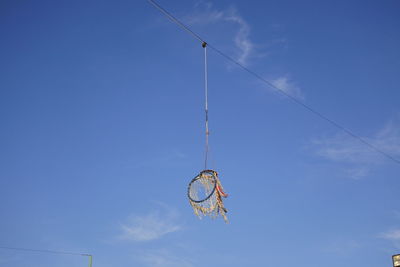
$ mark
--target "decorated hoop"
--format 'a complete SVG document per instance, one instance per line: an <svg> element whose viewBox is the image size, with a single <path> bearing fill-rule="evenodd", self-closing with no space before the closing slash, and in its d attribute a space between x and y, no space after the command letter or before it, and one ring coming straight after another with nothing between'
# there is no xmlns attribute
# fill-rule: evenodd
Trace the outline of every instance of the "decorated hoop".
<svg viewBox="0 0 400 267"><path fill-rule="evenodd" d="M204 165L205 170L201 171L198 175L191 180L188 187L188 197L195 214L199 217L205 216L218 217L220 214L226 222L228 221L226 215L227 211L223 204L222 197L228 197L224 192L216 171L208 169L207 166L209 150L209 139L208 110L208 95L207 60L207 43L203 41L202 46L204 49L204 54L205 94L205 158Z"/></svg>
<svg viewBox="0 0 400 267"><path fill-rule="evenodd" d="M218 215L221 215L227 223L227 219L226 215L227 211L223 204L222 197L227 197L227 194L224 193L222 186L219 180L217 172L213 170L202 170L200 174L193 178L188 187L188 195L189 201L193 209L195 214L201 218L203 216L210 216L214 218L218 217Z"/></svg>

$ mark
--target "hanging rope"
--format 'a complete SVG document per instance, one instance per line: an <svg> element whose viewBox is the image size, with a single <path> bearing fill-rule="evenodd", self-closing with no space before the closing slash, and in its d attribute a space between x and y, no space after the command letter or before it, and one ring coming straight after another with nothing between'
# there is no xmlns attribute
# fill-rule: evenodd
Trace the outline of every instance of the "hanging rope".
<svg viewBox="0 0 400 267"><path fill-rule="evenodd" d="M203 169L207 170L208 155L209 149L209 136L208 117L208 81L207 62L207 43L203 41L202 46L204 49L204 59L205 65L204 63L205 83L205 133L206 137L205 144L205 168Z"/></svg>

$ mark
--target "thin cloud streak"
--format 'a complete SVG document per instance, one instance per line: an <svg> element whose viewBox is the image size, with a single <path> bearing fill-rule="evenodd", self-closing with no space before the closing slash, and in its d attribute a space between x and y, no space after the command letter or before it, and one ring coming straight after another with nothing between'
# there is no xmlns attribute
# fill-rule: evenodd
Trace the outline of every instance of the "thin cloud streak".
<svg viewBox="0 0 400 267"><path fill-rule="evenodd" d="M214 9L211 3L204 3L205 10L189 16L185 20L190 24L211 24L227 22L227 23L236 25L236 32L233 38L234 43L237 50L237 54L235 58L239 63L245 66L249 64L249 59L254 56L255 52L254 50L255 45L250 39L250 27L243 17L240 16L235 8L231 7L227 9L222 11Z"/></svg>
<svg viewBox="0 0 400 267"><path fill-rule="evenodd" d="M145 266L154 267L177 267L175 266L184 267L194 267L193 263L186 259L175 255L170 251L165 249L160 249L156 250L148 250L142 251L138 253L137 257Z"/></svg>
<svg viewBox="0 0 400 267"><path fill-rule="evenodd" d="M235 43L236 46L240 49L241 53L238 57L237 60L240 64L246 65L248 64L248 60L252 53L254 49L254 44L250 41L249 36L250 32L250 28L247 22L240 16L237 13L234 9L231 9L230 14L227 15L225 19L232 22L236 23L239 27L239 29L234 39Z"/></svg>
<svg viewBox="0 0 400 267"><path fill-rule="evenodd" d="M368 175L372 168L373 168L386 162L386 158L372 150L370 148L351 137L343 133L332 137L324 138L311 141L315 151L315 153L319 156L334 162L345 164L350 168L346 171L350 177L355 179L359 179ZM390 121L372 137L361 137L366 141L383 151L395 157L400 157L400 123L396 123L395 121Z"/></svg>
<svg viewBox="0 0 400 267"><path fill-rule="evenodd" d="M325 252L336 254L346 254L352 252L350 251L358 250L362 248L362 244L358 241L350 239L348 240L336 240L324 246L322 246L322 251Z"/></svg>
<svg viewBox="0 0 400 267"><path fill-rule="evenodd" d="M400 249L400 228L398 229L393 229L391 230L380 234L378 237L392 242L393 246L394 246L398 249Z"/></svg>
<svg viewBox="0 0 400 267"><path fill-rule="evenodd" d="M130 218L127 223L121 225L122 235L120 235L120 239L132 241L149 241L159 239L167 234L171 233L176 232L182 229L181 225L177 223L178 216L177 212L173 211L174 210L167 208L169 209L161 210L162 209L155 210L145 215L135 215Z"/></svg>
<svg viewBox="0 0 400 267"><path fill-rule="evenodd" d="M287 76L282 76L271 81L271 82L274 86L278 88L287 94L300 100L304 100L305 98L302 92L299 87L294 84Z"/></svg>
<svg viewBox="0 0 400 267"><path fill-rule="evenodd" d="M224 10L216 10L210 2L203 2L197 6L197 10L204 6L203 11L191 15L185 18L189 25L200 24L204 25L228 23L236 26L235 34L233 39L236 49L236 55L232 57L239 63L244 66L248 66L251 59L265 57L266 53L259 53L256 49L258 46L251 41L250 36L251 28L248 23L243 17L239 15L238 11L233 6ZM304 95L299 87L294 84L286 75L275 79L271 80L272 84L280 89L289 95L301 100L305 99ZM287 41L286 38L279 38L271 41L272 43L286 45Z"/></svg>
<svg viewBox="0 0 400 267"><path fill-rule="evenodd" d="M340 134L333 137L313 141L313 143L317 148L317 154L330 160L334 161L351 163L374 164L382 163L384 159L381 155L370 149L363 144L348 135ZM394 122L390 122L372 138L363 137L363 139L380 149L394 156L400 156L400 124L395 124Z"/></svg>
<svg viewBox="0 0 400 267"><path fill-rule="evenodd" d="M400 241L400 229L396 229L380 234L380 237L387 240L398 241Z"/></svg>
<svg viewBox="0 0 400 267"><path fill-rule="evenodd" d="M187 157L187 155L179 150L175 149L170 149L170 150L156 154L151 156L147 155L139 155L141 156L139 160L135 158L126 162L127 163L123 164L129 168L149 168L155 166L162 166L171 167L181 166L184 162Z"/></svg>
<svg viewBox="0 0 400 267"><path fill-rule="evenodd" d="M377 155L367 147L361 143L349 136L343 133L341 133L335 136L322 139L315 140L311 143L317 148L316 151L317 155L332 161L348 163L368 164L370 163L375 164L380 156ZM363 139L369 142L373 141L369 138L364 138Z"/></svg>
<svg viewBox="0 0 400 267"><path fill-rule="evenodd" d="M356 168L352 168L347 170L346 172L348 176L349 177L355 180L358 180L369 175L370 171L368 168L364 167L360 167Z"/></svg>

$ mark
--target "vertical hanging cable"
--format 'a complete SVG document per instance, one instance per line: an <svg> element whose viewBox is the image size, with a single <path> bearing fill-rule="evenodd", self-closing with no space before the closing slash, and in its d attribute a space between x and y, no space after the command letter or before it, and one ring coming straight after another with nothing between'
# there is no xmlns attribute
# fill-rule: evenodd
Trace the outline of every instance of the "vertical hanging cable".
<svg viewBox="0 0 400 267"><path fill-rule="evenodd" d="M206 136L205 151L205 170L207 169L207 165L209 148L209 137L208 118L208 84L207 61L207 43L203 41L202 46L204 49L204 58L205 84L205 132Z"/></svg>

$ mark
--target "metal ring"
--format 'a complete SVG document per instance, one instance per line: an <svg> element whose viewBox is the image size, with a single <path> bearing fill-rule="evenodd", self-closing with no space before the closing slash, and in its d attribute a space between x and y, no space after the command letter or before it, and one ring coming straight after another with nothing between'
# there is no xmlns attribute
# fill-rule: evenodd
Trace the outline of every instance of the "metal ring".
<svg viewBox="0 0 400 267"><path fill-rule="evenodd" d="M189 200L196 203L200 203L205 201L209 199L214 193L216 189L217 183L217 178L216 180L217 173L216 171L210 170L205 170L201 171L199 175L198 175L192 179L188 186L188 192L187 192ZM191 198L190 194L190 190L192 183L201 178L202 178L202 174L203 174L206 173L213 175L211 176L214 181L214 186L211 192L205 199L199 200L195 200Z"/></svg>

